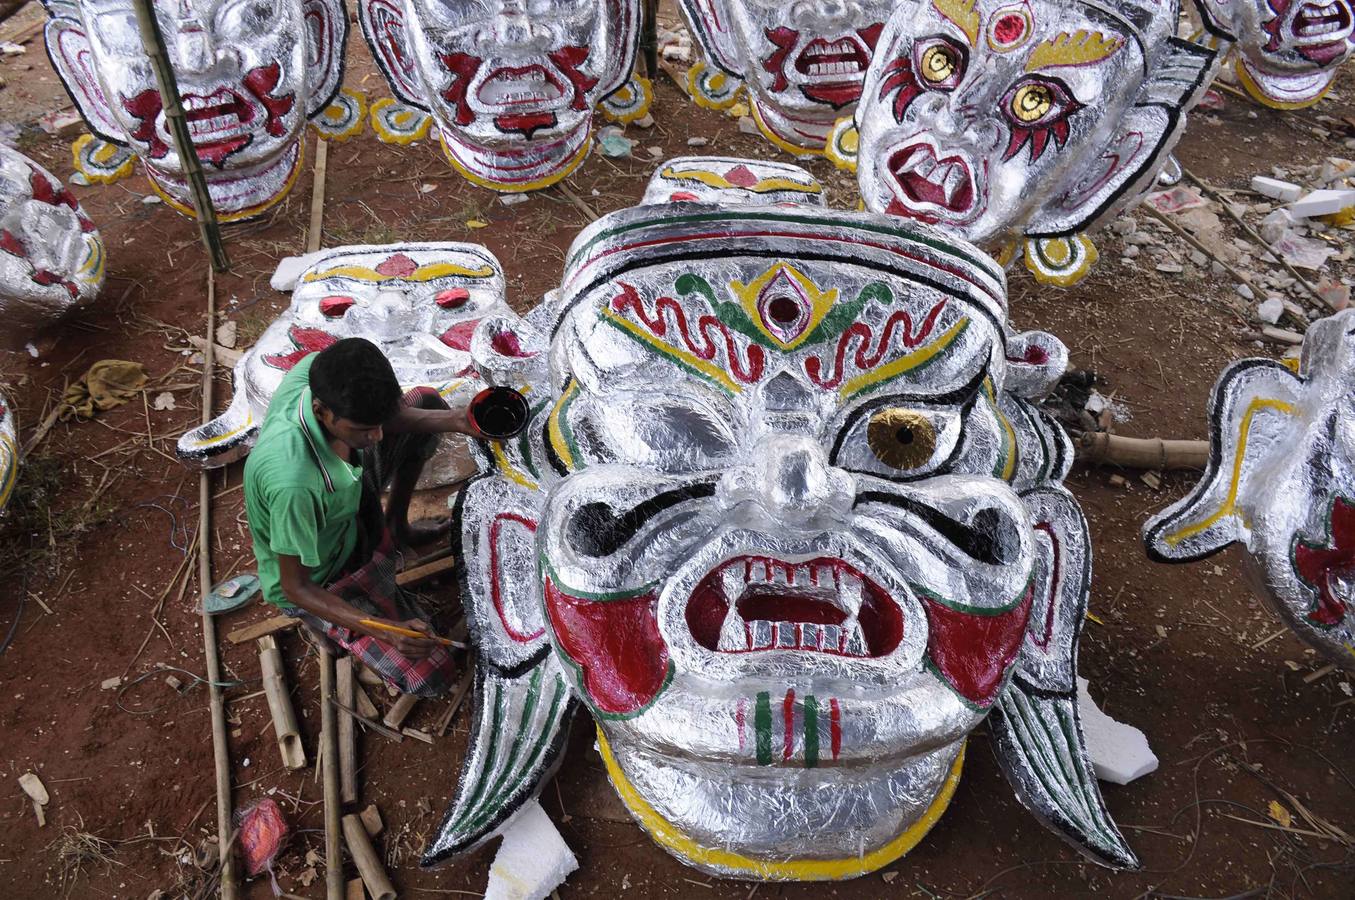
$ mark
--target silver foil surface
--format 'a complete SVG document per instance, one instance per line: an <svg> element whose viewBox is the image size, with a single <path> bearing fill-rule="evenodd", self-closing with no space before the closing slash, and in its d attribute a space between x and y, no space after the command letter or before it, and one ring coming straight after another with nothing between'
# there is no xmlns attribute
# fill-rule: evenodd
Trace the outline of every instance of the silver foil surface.
<svg viewBox="0 0 1355 900"><path fill-rule="evenodd" d="M773 174L751 161L731 180L731 159L682 159L674 171L723 176L703 179L699 202L672 199L671 175L656 172L647 204L603 216L573 241L561 286L528 316L486 316L472 342L473 363L488 382L516 387L529 399L533 419L519 438L477 446L482 473L457 498L463 595L482 674L474 730L455 798L423 861L431 866L485 842L558 764L571 704L582 703L597 723L599 748L616 791L639 823L665 849L704 872L763 881L851 878L892 862L918 842L946 808L962 771L966 737L987 718L1003 769L1025 805L1092 859L1116 867L1136 864L1101 802L1078 724L1073 675L1091 567L1084 519L1062 482L1072 455L1066 435L1033 405L1066 365L1066 350L1051 335L1009 333L1003 271L973 246L896 218L787 202L767 206L741 185ZM807 182L783 166L776 180Z"/></svg>
<svg viewBox="0 0 1355 900"><path fill-rule="evenodd" d="M1295 634L1339 666L1355 672L1355 624L1351 575L1355 549L1355 418L1351 389L1355 384L1355 310L1346 310L1312 324L1306 332L1298 371L1268 359L1244 359L1226 368L1215 385L1209 408L1211 451L1205 475L1189 495L1148 520L1143 529L1149 557L1161 562L1187 562L1201 559L1236 542L1244 549L1253 586Z"/></svg>
<svg viewBox="0 0 1355 900"><path fill-rule="evenodd" d="M14 412L7 402L4 396L0 394L0 510L4 509L12 494L17 478L19 462L19 450L17 442L17 424Z"/></svg>

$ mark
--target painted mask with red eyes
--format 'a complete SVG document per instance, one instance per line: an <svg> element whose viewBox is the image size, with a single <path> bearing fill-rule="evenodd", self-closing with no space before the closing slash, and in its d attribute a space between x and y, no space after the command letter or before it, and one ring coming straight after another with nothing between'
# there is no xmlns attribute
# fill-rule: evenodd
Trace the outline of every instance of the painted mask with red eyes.
<svg viewBox="0 0 1355 900"><path fill-rule="evenodd" d="M1087 230L1133 201L1161 168L1182 127L1184 112L1204 89L1215 54L1171 37L1178 11L1175 3L1109 6L1066 0L926 0L898 7L883 33L855 119L860 139L856 162L862 195L868 208L919 220L988 246L1023 238L1061 237Z"/></svg>
<svg viewBox="0 0 1355 900"><path fill-rule="evenodd" d="M1328 91L1339 67L1355 53L1355 4L1350 0L1194 0L1209 39L1229 53L1239 81L1252 96L1265 105L1283 109L1303 108L1317 102Z"/></svg>
<svg viewBox="0 0 1355 900"><path fill-rule="evenodd" d="M242 457L252 445L270 398L284 375L301 359L345 337L365 337L385 353L403 387L432 386L447 393L470 388L470 339L481 318L504 310L504 277L498 261L484 247L446 242L341 247L328 251L299 276L288 310L271 324L234 370L235 393L229 409L214 421L181 437L177 448L181 460L214 468Z"/></svg>
<svg viewBox="0 0 1355 900"><path fill-rule="evenodd" d="M768 139L792 153L820 152L836 119L850 114L861 95L862 85L884 23L895 3L891 0L793 0L789 4L775 0L682 0L682 9L706 59L694 67L689 78L695 100L705 107L726 108L738 100L740 85L745 86L756 122Z"/></svg>
<svg viewBox="0 0 1355 900"><path fill-rule="evenodd" d="M429 113L448 160L456 170L475 183L502 191L526 191L544 187L565 177L586 157L591 141L593 112L599 105L612 118L628 122L645 115L651 92L647 82L632 75L639 34L640 0L358 0L360 19L372 52L397 97L412 109L405 125L389 115L378 115L378 131L386 140L407 143L426 129Z"/></svg>
<svg viewBox="0 0 1355 900"><path fill-rule="evenodd" d="M289 190L301 165L303 129L309 119L330 138L343 138L360 130L363 112L356 97L340 94L348 20L342 1L335 0L154 0L153 7L175 74L190 134L219 218L228 221L253 217L282 198ZM101 159L126 147L141 160L154 188L178 211L192 215L191 192L186 181L185 166L171 137L153 69L144 50L131 0L44 0L51 18L45 32L51 61L93 134L109 145L97 153L81 143L77 156L93 180L109 180L97 167Z"/></svg>
<svg viewBox="0 0 1355 900"><path fill-rule="evenodd" d="M102 285L104 273L104 248L97 229L69 190L45 169L10 147L0 146L0 349L18 349L40 328L56 320L70 308L95 298Z"/></svg>
<svg viewBox="0 0 1355 900"><path fill-rule="evenodd" d="M479 654L475 722L455 799L423 860L429 865L471 850L494 834L559 762L571 713L581 703L596 721L601 758L623 803L658 843L688 864L722 876L774 880L843 879L867 873L907 853L943 811L961 774L966 736L987 719L1002 765L1025 803L1096 861L1132 866L1133 857L1100 803L1076 721L1073 670L1088 581L1087 533L1075 501L1060 485L1069 461L1067 438L1031 405L1063 372L1067 351L1048 334L1008 332L1003 271L973 246L889 217L784 202L787 182L805 184L809 175L724 159L686 159L655 175L648 205L612 213L589 227L571 244L561 288L524 320L505 315L482 322L471 351L477 370L525 392L533 419L519 438L481 447L482 474L457 499L465 610ZM704 187L699 200L669 201L673 176L691 175ZM507 332L534 354L506 357L494 339ZM747 187L762 182L780 205L765 205Z"/></svg>

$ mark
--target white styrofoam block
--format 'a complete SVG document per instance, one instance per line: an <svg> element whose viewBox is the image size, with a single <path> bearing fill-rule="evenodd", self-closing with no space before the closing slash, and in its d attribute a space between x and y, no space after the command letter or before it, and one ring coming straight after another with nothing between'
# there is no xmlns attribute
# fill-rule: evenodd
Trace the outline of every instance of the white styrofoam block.
<svg viewBox="0 0 1355 900"><path fill-rule="evenodd" d="M1152 752L1142 731L1132 726L1116 721L1102 712L1087 693L1087 680L1078 676L1078 699L1081 725L1096 775L1099 779L1123 785L1156 770L1159 764L1158 758Z"/></svg>
<svg viewBox="0 0 1355 900"><path fill-rule="evenodd" d="M1290 205L1289 209L1295 217L1306 218L1335 213L1355 204L1355 190L1339 190L1323 189L1310 192Z"/></svg>
<svg viewBox="0 0 1355 900"><path fill-rule="evenodd" d="M1251 190L1266 197L1284 202L1290 202L1298 199L1303 194L1303 189L1298 185L1272 177L1258 175L1251 178Z"/></svg>
<svg viewBox="0 0 1355 900"><path fill-rule="evenodd" d="M274 274L270 279L270 284L273 289L280 291L289 292L293 290L299 277L303 271L328 250L320 250L307 254L284 258L279 262Z"/></svg>
<svg viewBox="0 0 1355 900"><path fill-rule="evenodd" d="M538 802L534 800L522 806L502 830L503 840L491 866L484 900L542 900L564 882L567 876L578 868L578 861Z"/></svg>

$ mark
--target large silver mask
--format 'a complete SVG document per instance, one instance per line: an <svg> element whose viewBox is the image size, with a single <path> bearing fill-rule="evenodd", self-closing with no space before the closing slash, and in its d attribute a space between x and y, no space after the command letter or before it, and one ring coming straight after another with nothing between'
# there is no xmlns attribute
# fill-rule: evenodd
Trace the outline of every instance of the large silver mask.
<svg viewBox="0 0 1355 900"><path fill-rule="evenodd" d="M300 170L307 119L330 139L342 139L361 130L365 110L359 95L340 92L348 22L342 0L155 0L154 8L175 73L190 134L207 179L210 196L221 221L233 221L257 215L287 194ZM179 213L194 214L185 169L169 131L154 73L143 47L131 0L44 0L50 16L45 32L49 57L93 135L80 138L75 145L76 166L92 181L110 181L131 172L133 157L140 159L154 189Z"/></svg>
<svg viewBox="0 0 1355 900"><path fill-rule="evenodd" d="M243 457L253 445L272 396L285 374L301 359L347 337L363 337L375 343L387 357L403 387L432 386L447 396L473 386L469 346L476 324L487 315L503 312L504 277L497 259L478 245L447 242L336 247L314 261L299 277L288 309L274 321L234 368L234 394L229 408L217 419L180 437L177 448L179 458L191 464L214 468ZM443 440L441 454L425 474L425 485L455 481L467 453L463 439Z"/></svg>
<svg viewBox="0 0 1355 900"><path fill-rule="evenodd" d="M4 396L0 394L0 510L4 509L9 500L16 482L19 459L19 450L17 442L17 427L14 412L9 406Z"/></svg>
<svg viewBox="0 0 1355 900"><path fill-rule="evenodd" d="M591 144L594 107L619 121L632 121L646 114L652 92L647 80L632 74L639 34L640 0L358 0L362 29L381 69L401 103L379 101L373 105L373 123L381 139L407 144L426 134L434 122L447 160L461 175L481 186L511 193L539 189L563 179L585 159Z"/></svg>
<svg viewBox="0 0 1355 900"><path fill-rule="evenodd" d="M765 205L738 185L722 194L613 212L573 241L561 287L527 318L487 317L471 344L476 367L489 381L522 389L533 416L520 438L483 447L483 473L458 498L465 603L479 657L476 720L456 797L424 860L431 865L486 841L558 763L571 710L581 700L597 721L600 753L620 798L657 843L691 865L722 876L776 880L840 879L870 872L908 852L942 814L961 774L967 735L987 718L1002 766L1023 802L1095 861L1122 866L1136 863L1102 805L1078 727L1074 682L1077 639L1088 591L1089 543L1077 502L1060 485L1071 458L1067 437L1032 405L1066 365L1066 350L1048 334L1007 332L1003 272L973 247L886 217L791 204ZM747 160L738 183L789 177ZM704 170L729 181L730 160L708 160Z"/></svg>
<svg viewBox="0 0 1355 900"><path fill-rule="evenodd" d="M1241 84L1258 102L1280 109L1302 108L1316 103L1330 87L1341 64L1355 54L1355 7L1350 0L1194 0L1208 38L1226 52L1231 44L1233 66Z"/></svg>
<svg viewBox="0 0 1355 900"><path fill-rule="evenodd" d="M1036 278L1064 285L1078 280L1095 260L1095 249L1084 233L1137 199L1162 168L1183 127L1186 112L1204 90L1215 67L1215 52L1174 37L1178 3L1124 2L1111 6L1075 0L923 0L899 6L884 31L855 118L857 151L850 149L852 122L842 122L829 153L855 160L861 193L868 209L912 218L1005 254L1020 249Z"/></svg>
<svg viewBox="0 0 1355 900"><path fill-rule="evenodd" d="M102 285L105 266L104 247L98 232L72 193L45 169L12 148L0 144L0 342L0 350L20 348L33 332L57 319L69 309L96 297Z"/></svg>
<svg viewBox="0 0 1355 900"><path fill-rule="evenodd" d="M694 66L689 75L690 92L698 104L711 108L728 108L736 101L741 87L746 87L755 120L767 139L793 153L821 152L836 119L850 114L861 95L863 81L885 21L896 4L895 0L845 0L825 3L820 0L793 0L789 4L775 0L681 0L682 11L706 58Z"/></svg>
<svg viewBox="0 0 1355 900"><path fill-rule="evenodd" d="M1316 322L1306 332L1298 371L1268 359L1245 359L1226 368L1216 385L1210 403L1211 454L1204 477L1188 496L1147 521L1143 532L1150 557L1162 562L1197 561L1235 542L1245 548L1251 578L1259 593L1297 635L1341 667L1355 671L1355 468L1355 310L1347 310Z"/></svg>

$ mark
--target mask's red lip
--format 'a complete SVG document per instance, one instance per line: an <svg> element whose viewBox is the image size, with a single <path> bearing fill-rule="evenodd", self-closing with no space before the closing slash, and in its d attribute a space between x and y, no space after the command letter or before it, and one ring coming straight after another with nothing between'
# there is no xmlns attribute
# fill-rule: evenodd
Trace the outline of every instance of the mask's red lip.
<svg viewBox="0 0 1355 900"><path fill-rule="evenodd" d="M886 589L841 558L821 557L801 562L786 562L768 557L745 555L722 562L698 583L686 607L686 622L697 644L719 653L747 653L791 650L860 658L878 658L891 654L903 638L903 612Z"/></svg>
<svg viewBox="0 0 1355 900"><path fill-rule="evenodd" d="M931 204L961 215L973 207L975 200L974 180L967 164L960 156L954 156L938 159L934 150L924 142L903 147L891 155L888 162L888 169L906 197L915 202Z"/></svg>
<svg viewBox="0 0 1355 900"><path fill-rule="evenodd" d="M1325 65L1334 61L1346 52L1351 35L1351 10L1340 2L1325 3L1305 3L1295 16L1290 27L1291 34L1299 45L1295 48L1302 56L1319 65Z"/></svg>
<svg viewBox="0 0 1355 900"><path fill-rule="evenodd" d="M871 53L855 37L847 36L834 41L819 39L812 41L800 52L793 65L796 71L810 80L800 86L801 92L811 100L840 108L859 100L865 72L870 63Z"/></svg>

